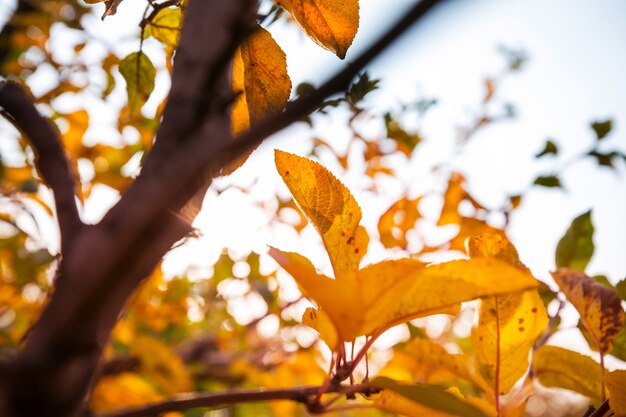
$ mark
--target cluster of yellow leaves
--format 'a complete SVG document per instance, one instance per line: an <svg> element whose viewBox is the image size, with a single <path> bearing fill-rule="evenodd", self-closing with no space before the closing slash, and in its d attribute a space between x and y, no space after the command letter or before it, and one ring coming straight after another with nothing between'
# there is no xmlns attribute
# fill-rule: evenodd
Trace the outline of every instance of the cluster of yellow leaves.
<svg viewBox="0 0 626 417"><path fill-rule="evenodd" d="M334 279L319 274L309 260L300 255L271 248L270 255L294 277L304 294L318 305L318 310L308 310L303 320L320 332L323 339L335 350L340 349L340 343L352 341L361 335L377 335L392 326L419 317L437 313L457 311L461 302L483 297L537 288L537 282L528 271L509 264L495 257L478 257L432 265L428 265L413 259L387 260L359 270L359 262L366 249L365 233L359 226L361 210L351 194L330 172L316 162L277 150L275 155L277 168L301 209L321 235L335 273Z"/></svg>

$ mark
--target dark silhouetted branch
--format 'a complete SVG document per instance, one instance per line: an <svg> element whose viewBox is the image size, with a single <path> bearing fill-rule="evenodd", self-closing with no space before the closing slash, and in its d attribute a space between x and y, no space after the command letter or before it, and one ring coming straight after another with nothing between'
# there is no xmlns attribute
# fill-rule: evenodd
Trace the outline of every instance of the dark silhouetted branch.
<svg viewBox="0 0 626 417"><path fill-rule="evenodd" d="M222 407L235 404L264 401L289 400L305 404L310 410L319 411L322 405L316 402L315 396L320 392L321 386L300 387L277 389L238 390L220 393L184 394L162 402L147 405L142 407L99 415L98 417L140 417L155 416L162 413L188 410L192 408L203 407ZM347 386L330 386L326 393L351 394L361 393L368 395L378 392L376 389L366 384Z"/></svg>
<svg viewBox="0 0 626 417"><path fill-rule="evenodd" d="M19 83L12 81L2 81L0 85L0 105L3 109L3 115L26 136L33 148L36 156L35 163L40 174L45 182L53 190L61 235L62 247L74 236L81 224L75 197L75 181L64 151L61 140L57 131L50 121L39 113L36 108L33 99Z"/></svg>

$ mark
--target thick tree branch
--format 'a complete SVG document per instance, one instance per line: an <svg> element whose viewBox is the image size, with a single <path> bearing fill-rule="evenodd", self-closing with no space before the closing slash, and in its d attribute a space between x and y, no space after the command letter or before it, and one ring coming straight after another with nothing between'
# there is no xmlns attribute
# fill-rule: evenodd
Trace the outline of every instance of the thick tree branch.
<svg viewBox="0 0 626 417"><path fill-rule="evenodd" d="M214 37L212 30L237 37L245 35L247 18L256 2L252 0L232 2L221 0L189 0L183 31L207 36L194 38L194 50L189 51L191 59L175 62L175 67L189 65L194 78L185 79L185 68L179 70L181 81L173 84L170 100L171 112L164 120L155 145L140 175L118 203L97 226L79 229L63 262L53 296L14 363L6 397L10 408L25 416L68 416L76 410L89 386L99 357L114 324L127 299L172 245L189 230L189 226L174 215L207 181L207 173L215 174L238 156L264 139L313 111L329 96L346 88L357 73L414 22L435 4L438 0L425 0L413 8L402 21L340 73L312 93L293 102L285 111L269 117L235 140L231 136L228 104L229 83L224 81L230 70L229 59L241 38L234 42L228 36ZM207 26L207 18L218 26L203 31L200 26ZM192 129L188 131L184 121L189 121ZM209 55L202 55L205 48L211 51Z"/></svg>
<svg viewBox="0 0 626 417"><path fill-rule="evenodd" d="M26 136L33 148L36 156L35 163L43 179L53 191L61 234L62 248L72 239L81 224L75 198L75 181L63 149L61 140L57 131L50 121L42 116L37 110L32 97L26 92L22 86L13 81L2 81L0 85L0 105L3 109L3 113L8 120Z"/></svg>
<svg viewBox="0 0 626 417"><path fill-rule="evenodd" d="M250 149L254 148L270 135L279 131L316 110L326 98L347 88L354 77L407 29L441 0L423 0L415 6L395 25L376 42L365 51L346 68L309 94L291 102L283 112L277 113L254 125L251 130L241 135L234 141L230 136L230 131L219 127L220 114L208 118L185 142L181 143L169 153L166 165L160 164L159 170L143 171L134 185L134 192L121 200L115 208L109 212L105 221L114 221L124 229L141 229L158 217L160 207L169 207L176 212L180 207L171 205L181 203L181 194L190 197L201 187L205 172L218 173L223 168ZM121 212L137 214L128 216L119 216Z"/></svg>
<svg viewBox="0 0 626 417"><path fill-rule="evenodd" d="M100 415L97 417L140 417L155 416L167 412L183 411L193 408L227 406L233 404L264 401L289 400L304 404L314 411L322 411L315 408L322 406L312 398L319 393L323 386L308 386L280 389L238 390L220 393L198 394L184 394L165 401L129 410L124 410ZM378 390L367 384L346 386L330 386L326 393L351 394L361 393L366 395L378 392Z"/></svg>

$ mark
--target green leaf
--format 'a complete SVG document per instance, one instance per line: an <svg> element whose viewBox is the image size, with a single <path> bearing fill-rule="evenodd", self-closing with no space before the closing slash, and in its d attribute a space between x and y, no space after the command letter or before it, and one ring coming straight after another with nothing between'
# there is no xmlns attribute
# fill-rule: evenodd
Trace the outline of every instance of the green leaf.
<svg viewBox="0 0 626 417"><path fill-rule="evenodd" d="M588 152L587 155L595 158L599 166L604 166L614 168L613 162L614 158L621 155L615 151L607 153L601 153L595 150Z"/></svg>
<svg viewBox="0 0 626 417"><path fill-rule="evenodd" d="M613 346L610 354L626 362L626 326L619 331L615 337L613 342Z"/></svg>
<svg viewBox="0 0 626 417"><path fill-rule="evenodd" d="M538 185L540 186L553 188L554 187L562 187L560 180L557 176L538 176L533 183L534 185Z"/></svg>
<svg viewBox="0 0 626 417"><path fill-rule="evenodd" d="M591 126L595 133L596 134L597 140L601 140L606 137L611 130L612 128L612 119L608 119L604 121L596 121L591 124Z"/></svg>
<svg viewBox="0 0 626 417"><path fill-rule="evenodd" d="M390 390L410 400L435 410L454 415L466 417L486 417L485 413L469 403L446 391L444 387L424 384L404 384L386 377L377 377L370 384L376 388Z"/></svg>
<svg viewBox="0 0 626 417"><path fill-rule="evenodd" d="M598 400L602 398L601 375L600 365L589 357L570 350L554 346L544 346L535 351L532 361L533 370L539 381L543 385L549 387L557 387L566 389L577 392L591 398Z"/></svg>
<svg viewBox="0 0 626 417"><path fill-rule="evenodd" d="M619 296L622 300L626 301L626 278L618 282L615 287Z"/></svg>
<svg viewBox="0 0 626 417"><path fill-rule="evenodd" d="M132 53L124 58L119 65L119 69L126 82L127 86L128 101L131 114L137 113L148 99L154 88L156 72L152 63L148 57L141 51L136 53Z"/></svg>
<svg viewBox="0 0 626 417"><path fill-rule="evenodd" d="M594 230L591 217L591 210L574 219L564 235L559 242L556 249L556 266L560 268L564 267L580 271L584 271L594 252L593 234Z"/></svg>
<svg viewBox="0 0 626 417"><path fill-rule="evenodd" d="M539 158L545 155L551 154L555 155L558 154L558 148L555 143L551 140L547 140L543 150L534 156L537 158Z"/></svg>

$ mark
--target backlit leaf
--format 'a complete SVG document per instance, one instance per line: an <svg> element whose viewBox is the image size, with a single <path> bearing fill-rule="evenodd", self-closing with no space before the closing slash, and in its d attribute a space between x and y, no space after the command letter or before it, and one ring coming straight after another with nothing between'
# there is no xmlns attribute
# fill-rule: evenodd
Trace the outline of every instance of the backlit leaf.
<svg viewBox="0 0 626 417"><path fill-rule="evenodd" d="M318 274L309 260L299 255L271 248L270 255L293 276L305 296L313 300L335 326L341 341L350 341L359 336L377 334L394 325L422 316L440 313L456 313L459 303L481 297L515 292L536 288L539 284L529 273L496 259L478 259L453 261L430 266L413 259L405 259L384 261L358 270L360 241L358 225L361 215L360 208L347 188L321 165L313 161L277 150L275 154L277 168L302 210L321 235L335 271L335 280ZM311 316L306 319L317 328L317 318ZM327 333L320 328L320 333Z"/></svg>
<svg viewBox="0 0 626 417"><path fill-rule="evenodd" d="M553 278L567 298L577 309L585 326L593 338L601 354L605 354L610 352L614 338L624 325L624 311L621 306L621 301L614 289L604 286L581 272L562 268L552 273Z"/></svg>
<svg viewBox="0 0 626 417"><path fill-rule="evenodd" d="M128 97L128 102L131 114L138 112L148 99L154 88L155 77L156 73L154 66L148 57L141 51L136 53L132 53L124 58L119 65L119 69L127 84L126 88Z"/></svg>
<svg viewBox="0 0 626 417"><path fill-rule="evenodd" d="M304 313L308 317L304 324L310 324L319 331L325 341L337 342L336 338L331 331L325 330L326 318L322 318L323 324L319 326L318 317L323 314L327 316L334 325L341 341L351 341L359 335L364 307L353 282L336 279L332 279L317 273L314 267L307 258L295 253L283 252L271 247L269 254L288 272L294 277L304 295L314 300L323 311ZM337 344L333 344L329 347L334 348Z"/></svg>
<svg viewBox="0 0 626 417"><path fill-rule="evenodd" d="M271 114L280 111L288 101L291 91L291 81L288 75L286 58L285 54L268 31L259 26L253 34L246 39L236 51L233 62L232 85L233 92L237 95L231 110L231 125L233 135L236 136L248 130L250 126ZM249 154L245 154L229 167L225 172L231 172L245 162Z"/></svg>
<svg viewBox="0 0 626 417"><path fill-rule="evenodd" d="M396 380L401 380L409 382L416 381L432 383L441 382L441 370L470 382L487 393L492 390L481 377L470 370L470 357L465 354L451 354L441 345L431 339L413 339L402 349L394 352L394 356L378 375L392 377Z"/></svg>
<svg viewBox="0 0 626 417"><path fill-rule="evenodd" d="M378 229L381 243L387 248L400 247L405 249L408 245L406 235L409 230L413 229L417 220L420 216L418 209L420 198L414 199L403 197L394 203L380 218L378 224Z"/></svg>
<svg viewBox="0 0 626 417"><path fill-rule="evenodd" d="M542 334L548 323L547 312L536 289L524 292L485 298L481 303L478 326L472 332L474 352L479 372L493 387L497 386L500 394L506 394L528 369L529 354L537 337ZM524 272L529 273L528 268L520 262L516 249L505 237L499 234L484 234L469 240L468 244L470 256L474 258L487 258L498 259Z"/></svg>
<svg viewBox="0 0 626 417"><path fill-rule="evenodd" d="M593 234L594 230L591 217L591 210L574 219L564 235L558 243L556 251L556 267L564 267L581 271L584 271L594 252Z"/></svg>
<svg viewBox="0 0 626 417"><path fill-rule="evenodd" d="M622 416L626 416L626 370L617 370L607 374L606 379L607 388L609 392L609 403L613 412L619 417Z"/></svg>
<svg viewBox="0 0 626 417"><path fill-rule="evenodd" d="M356 276L360 259L359 246L356 241L356 233L361 217L361 209L347 188L331 173L325 168L314 161L281 151L275 150L275 160L278 171L301 209L317 230L321 236L331 261L335 274L335 279L340 280Z"/></svg>
<svg viewBox="0 0 626 417"><path fill-rule="evenodd" d="M549 387L558 387L574 391L596 400L602 399L601 374L601 370L599 364L589 357L570 350L554 346L543 346L534 352L532 363L534 373L543 385Z"/></svg>
<svg viewBox="0 0 626 417"><path fill-rule="evenodd" d="M456 395L446 390L445 388L433 385L415 384L410 385L399 383L391 379L384 377L377 377L370 383L373 387L384 389L375 401L375 405L380 408L405 415L418 417L426 415L443 416L484 417L489 416L485 412ZM400 397L410 401L408 402L401 401ZM390 395L390 392L398 395Z"/></svg>
<svg viewBox="0 0 626 417"><path fill-rule="evenodd" d="M167 8L160 10L151 23L151 33L153 37L169 47L176 47L179 41L182 21L182 10L177 6L176 8Z"/></svg>
<svg viewBox="0 0 626 417"><path fill-rule="evenodd" d="M496 294L504 294L534 288L539 284L530 274L518 270L498 260L486 259L459 260L425 266L409 259L386 261L366 267L358 274L358 284L366 307L363 334L369 334L418 317L445 312L451 313L458 303Z"/></svg>
<svg viewBox="0 0 626 417"><path fill-rule="evenodd" d="M275 2L286 9L309 37L321 46L335 53L339 58L343 59L356 34L359 24L359 7L358 0L275 0Z"/></svg>

